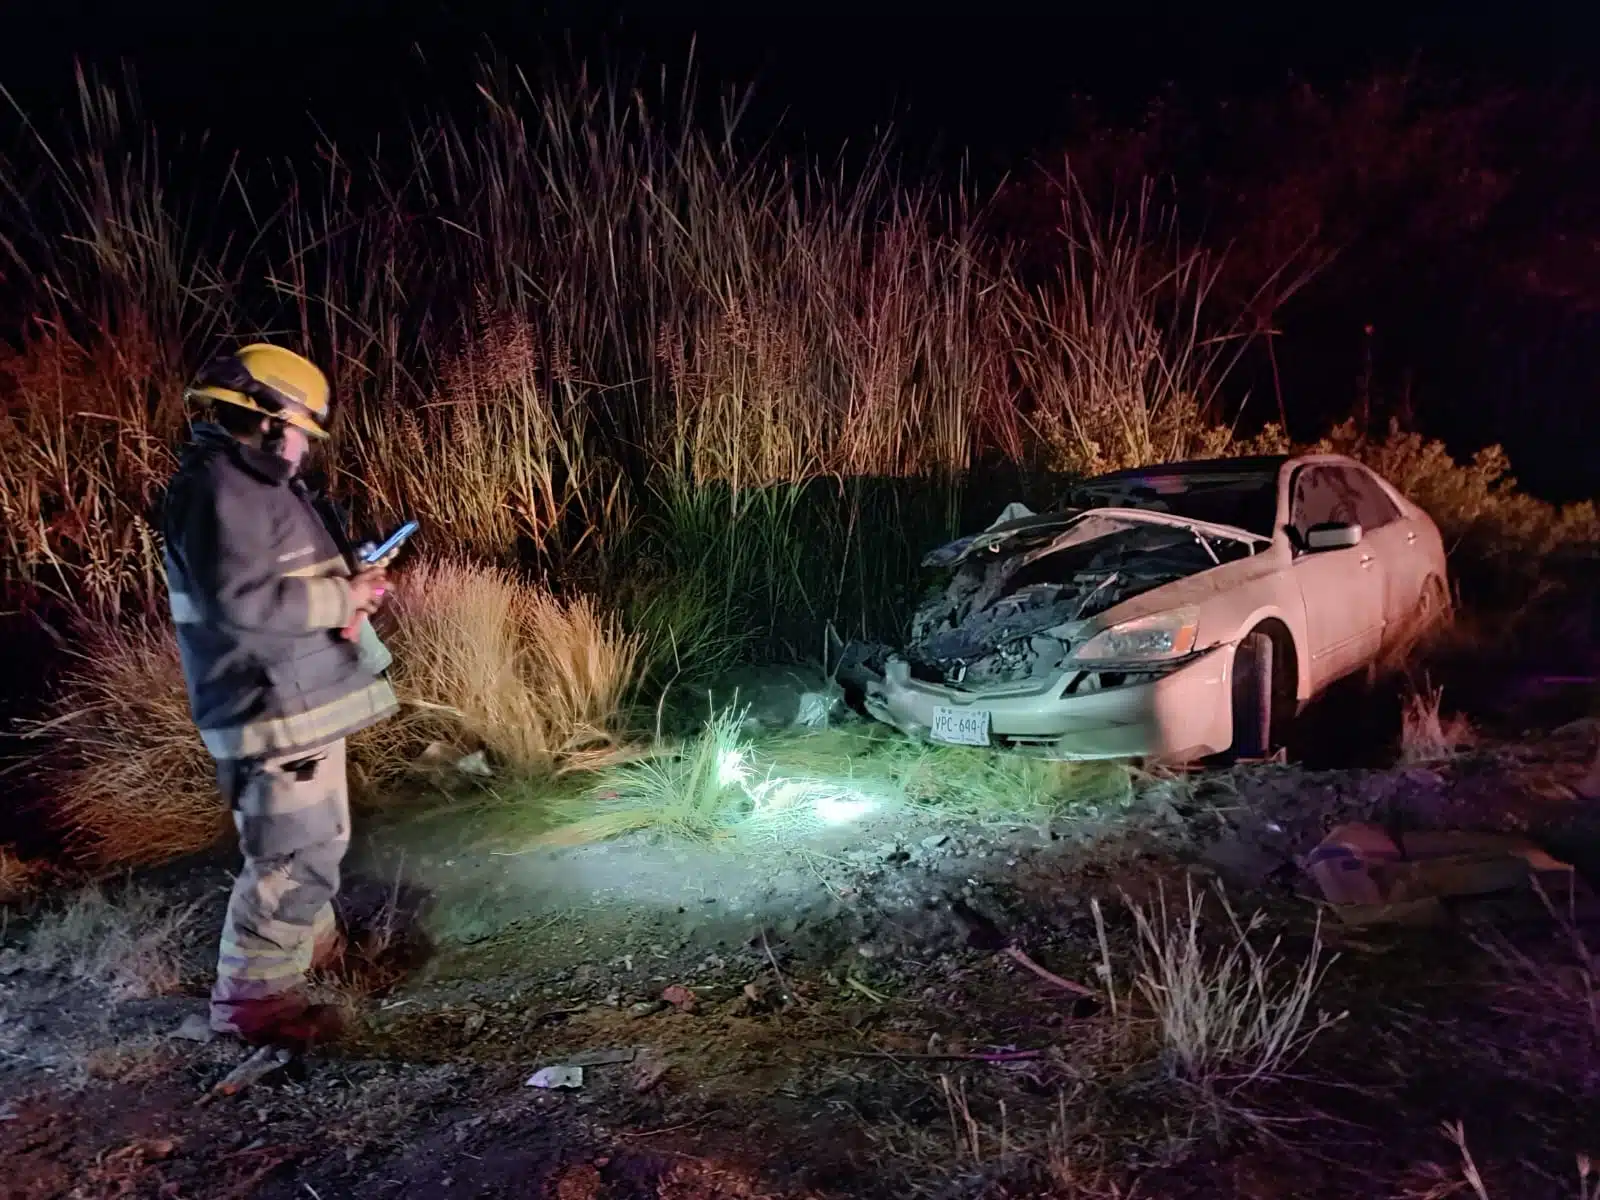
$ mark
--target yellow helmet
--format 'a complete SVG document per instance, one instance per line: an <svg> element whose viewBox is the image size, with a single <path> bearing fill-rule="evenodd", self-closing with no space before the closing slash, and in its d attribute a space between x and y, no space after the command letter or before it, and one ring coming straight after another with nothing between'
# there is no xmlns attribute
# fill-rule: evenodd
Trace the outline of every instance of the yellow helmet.
<svg viewBox="0 0 1600 1200"><path fill-rule="evenodd" d="M325 374L309 360L285 348L269 344L253 344L240 349L236 355L219 357L206 366L186 393L188 397L233 404L294 425L316 438L328 438L327 422L330 410L330 387Z"/></svg>

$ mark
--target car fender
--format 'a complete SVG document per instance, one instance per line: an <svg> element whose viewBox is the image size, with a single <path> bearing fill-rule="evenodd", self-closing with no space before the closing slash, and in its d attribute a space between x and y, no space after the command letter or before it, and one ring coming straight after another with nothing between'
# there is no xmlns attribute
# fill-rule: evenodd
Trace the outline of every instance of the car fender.
<svg viewBox="0 0 1600 1200"><path fill-rule="evenodd" d="M1286 543L1278 543L1252 558L1226 564L1145 592L1099 614L1094 624L1100 628L1185 607L1195 608L1200 618L1198 650L1235 645L1264 620L1275 619L1287 628L1294 645L1297 669L1296 696L1301 703L1310 697L1310 677L1304 601L1292 571L1292 556Z"/></svg>

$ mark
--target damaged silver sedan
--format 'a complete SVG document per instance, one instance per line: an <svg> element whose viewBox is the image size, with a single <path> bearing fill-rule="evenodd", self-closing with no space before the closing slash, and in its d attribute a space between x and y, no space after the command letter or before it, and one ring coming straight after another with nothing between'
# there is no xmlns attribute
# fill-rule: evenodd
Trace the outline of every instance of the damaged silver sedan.
<svg viewBox="0 0 1600 1200"><path fill-rule="evenodd" d="M1064 759L1129 758L1180 764L1228 753L1262 758L1281 740L1286 722L1328 685L1371 664L1401 631L1441 615L1449 603L1444 550L1435 524L1393 487L1356 461L1335 455L1189 462L1121 472L1084 483L1061 514L1037 515L1012 504L990 528L933 551L923 565L942 570L945 580L917 611L904 649L877 657L866 677L864 705L872 716L916 737L952 744L1014 749Z"/></svg>

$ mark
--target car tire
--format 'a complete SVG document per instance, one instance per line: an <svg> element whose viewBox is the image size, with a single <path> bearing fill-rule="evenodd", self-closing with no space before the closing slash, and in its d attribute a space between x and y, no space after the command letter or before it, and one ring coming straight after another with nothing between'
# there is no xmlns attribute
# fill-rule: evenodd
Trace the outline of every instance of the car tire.
<svg viewBox="0 0 1600 1200"><path fill-rule="evenodd" d="M1274 682L1274 642L1266 632L1254 631L1241 640L1234 652L1232 676L1233 743L1230 756L1235 759L1259 759L1268 757L1272 748Z"/></svg>

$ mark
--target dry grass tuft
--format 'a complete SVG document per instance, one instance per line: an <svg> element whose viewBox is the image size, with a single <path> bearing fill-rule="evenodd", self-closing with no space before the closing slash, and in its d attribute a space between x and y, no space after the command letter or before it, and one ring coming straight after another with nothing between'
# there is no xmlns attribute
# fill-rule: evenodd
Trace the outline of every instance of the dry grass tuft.
<svg viewBox="0 0 1600 1200"><path fill-rule="evenodd" d="M730 709L711 715L702 731L679 747L659 746L653 755L615 766L603 772L585 797L559 807L560 826L537 839L540 844L559 845L580 844L645 829L659 829L690 840L711 841L728 836L753 807L746 764L750 745L740 736L744 713Z"/></svg>
<svg viewBox="0 0 1600 1200"><path fill-rule="evenodd" d="M461 550L491 560L510 558L519 540L550 550L571 530L598 531L619 523L620 474L588 454L588 395L569 378L556 379L541 369L542 354L533 325L523 316L476 314L464 347L441 364L434 393L416 406L367 406L354 409L344 437L359 468L355 474L366 511L389 519L408 514Z"/></svg>
<svg viewBox="0 0 1600 1200"><path fill-rule="evenodd" d="M1568 952L1518 943L1497 932L1488 932L1474 939L1498 967L1496 1008L1507 1018L1507 1028L1519 1028L1518 1047L1528 1060L1529 1073L1536 1076L1554 1073L1574 1077L1586 1090L1600 1083L1600 963L1571 913L1563 911L1536 879L1533 884Z"/></svg>
<svg viewBox="0 0 1600 1200"><path fill-rule="evenodd" d="M1442 708L1443 689L1426 686L1406 699L1402 715L1401 746L1400 761L1404 766L1439 762L1455 757L1476 742L1476 734L1469 719L1463 714L1444 715Z"/></svg>
<svg viewBox="0 0 1600 1200"><path fill-rule="evenodd" d="M1221 946L1208 947L1202 933L1203 896L1186 882L1186 911L1170 912L1163 889L1151 910L1127 899L1139 936L1132 988L1154 1016L1168 1069L1175 1077L1218 1099L1233 1098L1244 1088L1283 1077L1306 1053L1314 1039L1344 1017L1313 1011L1312 1004L1333 959L1325 959L1319 924L1300 963L1290 963L1276 938L1264 949L1255 945L1263 914L1241 923L1220 887L1216 892L1228 927ZM1101 929L1103 961L1100 970L1115 1015L1128 1015L1126 992L1119 996L1097 903L1094 911Z"/></svg>
<svg viewBox="0 0 1600 1200"><path fill-rule="evenodd" d="M76 894L65 906L43 916L30 934L22 963L26 968L59 975L103 992L110 1000L135 999L171 994L179 987L185 937L196 921L197 905L180 906L151 888L130 885L112 894L95 885Z"/></svg>
<svg viewBox="0 0 1600 1200"><path fill-rule="evenodd" d="M209 848L227 828L227 812L217 796L215 767L193 725L173 631L163 623L143 621L120 626L88 626L52 705L50 718L24 727L29 737L48 737L49 745L36 761L73 854L93 867L156 863Z"/></svg>
<svg viewBox="0 0 1600 1200"><path fill-rule="evenodd" d="M1424 1177L1401 1194L1400 1200L1446 1200L1450 1197L1467 1196L1477 1200L1494 1200L1496 1193L1491 1189L1469 1147L1464 1122L1444 1122L1440 1131L1456 1150L1457 1161L1453 1170L1430 1162L1422 1173ZM1572 1195L1578 1200L1600 1200L1600 1171L1589 1154L1579 1153L1576 1157L1576 1185Z"/></svg>
<svg viewBox="0 0 1600 1200"><path fill-rule="evenodd" d="M427 742L471 743L486 749L498 760L520 772L564 771L599 766L623 752L626 703L635 679L641 644L586 597L563 600L501 568L480 566L462 559L420 563L405 574L395 591L392 680L409 710L405 717L357 737L353 747L371 778L393 777Z"/></svg>
<svg viewBox="0 0 1600 1200"><path fill-rule="evenodd" d="M43 864L19 858L11 848L0 845L0 904L14 903L27 897L41 883L44 873Z"/></svg>

